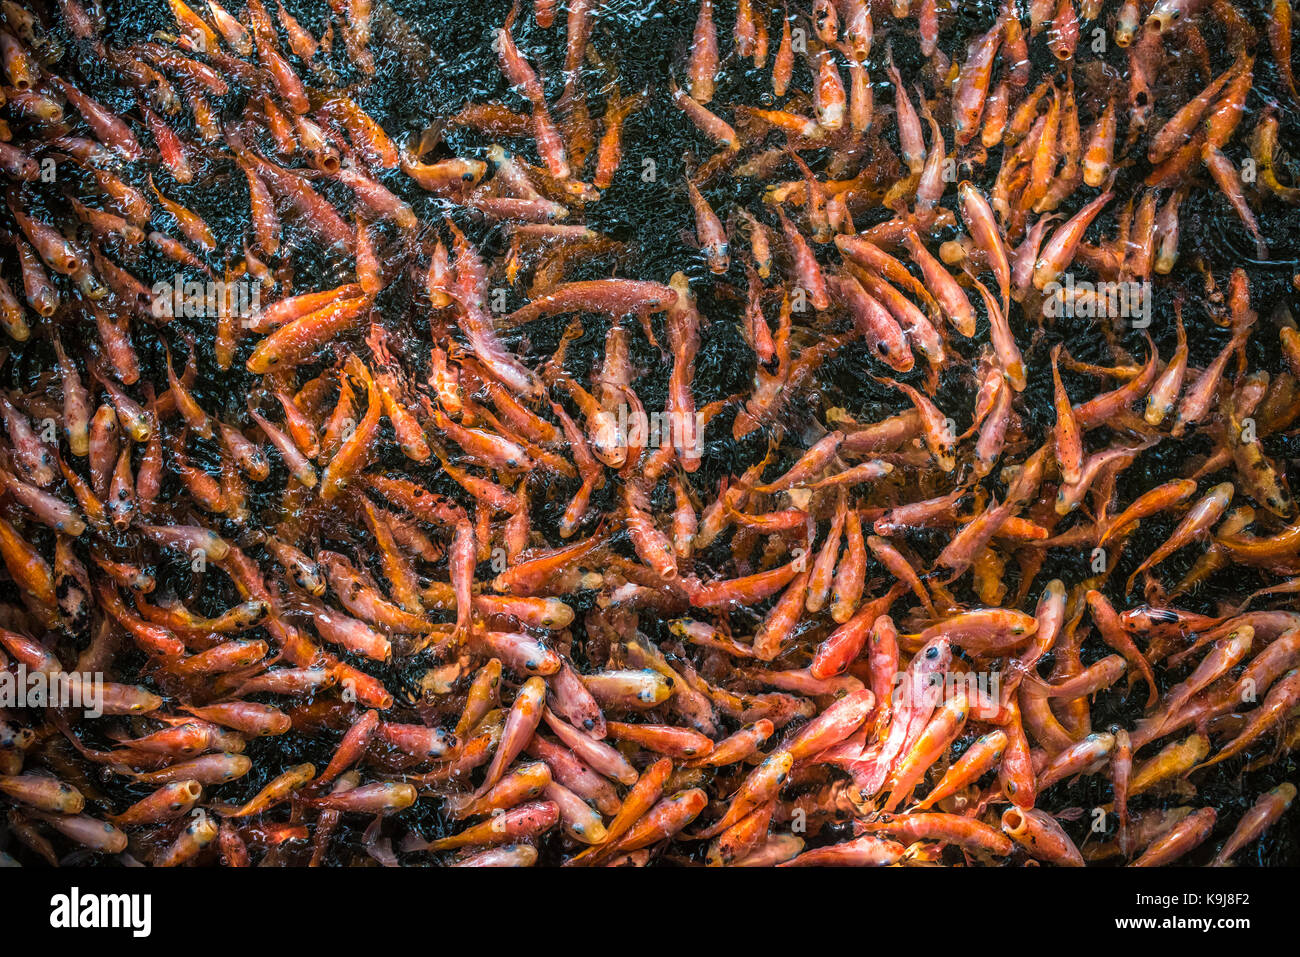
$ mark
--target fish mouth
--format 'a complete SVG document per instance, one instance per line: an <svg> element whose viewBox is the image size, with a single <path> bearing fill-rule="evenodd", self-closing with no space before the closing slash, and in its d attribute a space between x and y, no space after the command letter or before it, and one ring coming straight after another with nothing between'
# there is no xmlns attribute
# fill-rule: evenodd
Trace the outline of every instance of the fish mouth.
<svg viewBox="0 0 1300 957"><path fill-rule="evenodd" d="M1164 11L1153 13L1145 20L1144 28L1157 34L1162 34L1169 30L1180 18L1177 12Z"/></svg>

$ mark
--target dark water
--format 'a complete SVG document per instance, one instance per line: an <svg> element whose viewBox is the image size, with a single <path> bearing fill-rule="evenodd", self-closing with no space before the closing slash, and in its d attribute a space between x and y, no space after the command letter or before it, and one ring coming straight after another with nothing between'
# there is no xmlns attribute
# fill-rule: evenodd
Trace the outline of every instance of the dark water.
<svg viewBox="0 0 1300 957"><path fill-rule="evenodd" d="M742 257L734 253L728 274L714 278L690 239L693 217L681 182L713 149L667 98L669 77L682 79L697 6L684 0L618 0L601 7L589 42L602 64L588 67L583 80L593 122L604 114L602 87L615 80L624 93L646 92L646 105L626 121L622 167L605 196L574 218L624 244L620 251L575 264L567 278L597 278L615 274L664 282L679 269L690 277L704 322L694 390L699 404L750 391L756 360L737 329L746 286ZM499 100L518 110L524 105L500 75L490 37L510 12L510 4L397 0L377 3L373 28L374 77L364 77L346 60L338 37L330 65L360 105L396 140L416 139L429 127L443 131L434 155L484 156L490 138L444 121L470 101ZM1174 349L1173 299L1183 293L1193 366L1204 366L1222 349L1228 334L1209 320L1194 259L1201 257L1223 287L1235 266L1247 267L1260 320L1249 351L1250 369L1283 370L1270 317L1278 307L1297 308L1291 278L1300 266L1300 221L1293 210L1269 201L1256 211L1274 259L1259 263L1239 221L1212 185L1194 190L1182 207L1180 261L1173 274L1158 281L1151 335L1163 356ZM791 397L778 420L789 439L771 467L773 475L792 461L837 406L868 422L902 410L899 395L869 378L880 371L859 346L849 346L830 359L807 391ZM144 380L162 381L164 340L178 357L187 355L186 333L197 343L199 401L229 422L246 423L245 402L259 382L242 367L254 340L243 340L232 370L216 369L207 325L182 318L163 331L141 329L135 338ZM1036 447L1053 423L1048 352L1060 340L1080 362L1111 363L1107 341L1089 319L1060 320L1040 333L1013 309L1012 321L1031 376L1022 407L1029 448ZM163 192L201 214L219 239L213 267L238 254L248 229L245 179L229 159L215 153L198 162L192 187L157 178ZM1200 794L1172 801L1219 808L1219 827L1197 856L1205 857L1261 792L1298 774L1292 754L1247 777L1233 761L1200 775ZM920 55L912 20L900 25L880 10L870 62L877 121L885 143L897 149L884 63L889 45L904 76L933 96L938 80ZM420 307L422 277L407 270L380 296L379 309L404 364L420 380L427 373L427 307ZM424 192L395 170L383 182L410 203L426 226L408 251L413 266L444 215L451 215L489 261L500 262L506 246L500 229ZM232 785L211 790L216 800L242 801L290 763L327 761L338 737L292 735L250 744L255 771ZM734 442L730 410L709 425L704 463L692 482L707 501L724 476L741 472L767 451L771 428ZM1269 60L1258 3L1241 3L1261 31L1260 55L1246 117L1228 152L1240 161L1253 114L1269 102L1280 105L1283 149L1300 157L1295 113ZM291 226L277 269L300 290L337 285L353 268L318 247L304 230ZM543 77L551 104L559 98L565 46L564 10L551 30L541 29L525 8L513 28L517 45ZM1166 441L1143 455L1120 482L1120 503L1183 472L1198 447ZM56 68L105 103L125 113L134 102L96 55L67 39L67 51ZM119 48L174 26L164 2L106 2L109 44ZM713 106L726 117L729 104L771 105L770 67L759 71L728 56ZM195 580L183 567L161 567L158 588L193 595L195 606L213 613L231 604L232 590L222 575ZM1237 858L1243 864L1300 864L1300 828L1294 808L1283 823ZM943 23L939 47L948 59L963 60L968 39L992 23L997 5L977 1ZM764 182L723 174L708 182L704 193L719 216L740 205L763 217ZM634 356L643 373L634 387L647 409L663 408L669 367L632 324ZM1234 568L1179 603L1205 613L1263 583L1249 571ZM555 350L567 320L560 316L505 339L534 365ZM1109 785L1095 775L1048 792L1040 806L1091 808L1109 800ZM607 322L585 316L585 335L570 347L567 368L580 379L600 360ZM1134 536L1110 582L1118 583L1172 530L1173 520L1152 519ZM1086 550L1055 549L1039 573L1031 597L1053 576L1073 584L1090 575ZM52 359L36 338L5 367L7 387L29 390ZM1115 721L1131 728L1141 711L1142 694L1126 695L1122 683L1094 704L1094 727ZM534 490L534 525L555 542L559 517L577 483ZM971 406L972 378L957 359L945 373L935 401L961 415ZM379 466L457 498L464 494L435 467L415 467L394 449ZM399 696L396 720L415 720L399 702L429 661L418 659L386 668L363 664ZM268 524L278 519L285 476L278 463L271 480L251 489L253 513ZM426 799L386 825L394 836L410 825L432 837L448 827ZM1089 236L1112 236L1120 201L1138 192L1144 164L1120 172L1118 195ZM1180 67L1155 80L1155 101L1183 103L1194 91ZM322 514L320 546L355 549L347 518ZM336 862L368 862L358 844L361 828L349 823L336 840ZM324 5L296 0L285 5L316 37L325 27ZM175 267L150 252L131 267L146 282L173 275ZM1294 477L1295 437L1270 437L1268 451ZM714 12L725 57L736 8L722 0ZM1216 74L1231 60L1217 27L1205 28ZM1107 90L1075 74L1085 118ZM1040 40L1032 46L1034 85L1055 65ZM1195 558L1193 548L1164 564L1162 578L1175 582ZM996 147L982 168L963 172L987 189L1000 163ZM1066 372L1065 383L1076 400L1098 389L1098 381ZM705 565L727 575L728 548L722 543L700 557ZM244 93L236 89L216 104L230 120L242 113ZM1127 68L1124 51L1111 42L1103 59L1120 79ZM1130 329L1118 341L1133 356L1145 357L1144 338ZM975 341L950 345L968 360L988 337L983 318ZM575 646L582 643L581 619L595 596L576 595ZM146 792L114 781L102 787L121 802ZM795 342L806 347L836 327L798 329ZM854 221L860 230L893 216L881 207ZM667 637L662 624L643 614L640 628L654 639ZM1096 194L1083 187L1060 210L1068 215ZM937 553L943 538L919 537L913 542L924 555ZM800 57L791 89L809 89L811 79ZM321 191L346 209L347 190L326 182ZM198 445L193 457L214 468L217 449ZM1110 652L1094 638L1085 644L1085 662ZM537 163L530 140L503 143ZM814 152L804 157L821 174L830 156ZM184 109L175 128L188 141L194 136ZM1090 24L1084 27L1079 60L1098 59L1087 50ZM751 627L760 610L737 614L737 627ZM560 837L544 842L544 859L556 859ZM612 483L593 502L600 509L613 503ZM508 289L509 309L523 302L523 288ZM656 165L653 183L641 177L648 159ZM244 530L229 525L218 530L238 541ZM1082 841L1087 820L1066 826ZM769 24L774 52L780 25L773 15ZM1016 591L1014 563L1008 563L1009 591ZM133 542L124 539L122 557L134 555ZM53 210L62 203L57 191L46 198ZM797 178L797 169L787 165L780 178ZM943 204L955 208L955 191L948 191ZM1143 796L1140 808L1166 799ZM324 365L304 368L303 382ZM963 586L956 597L977 601Z"/></svg>

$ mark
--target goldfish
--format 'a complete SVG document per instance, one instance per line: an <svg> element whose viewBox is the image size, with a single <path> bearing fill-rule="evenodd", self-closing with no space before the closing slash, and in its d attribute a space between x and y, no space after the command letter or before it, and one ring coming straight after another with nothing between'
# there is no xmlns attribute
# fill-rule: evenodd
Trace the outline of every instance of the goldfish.
<svg viewBox="0 0 1300 957"><path fill-rule="evenodd" d="M1294 742L1300 553L1287 446L1300 412L1300 345L1283 275L1294 183L1290 2L1043 0L953 11L933 0L680 3L623 50L625 12L585 0L474 14L457 56L427 47L418 13L354 0L296 7L170 2L159 30L138 38L82 0L62 0L43 16L0 2L0 166L9 255L0 266L0 555L12 584L0 634L8 670L98 696L90 708L9 708L0 718L0 809L14 859L157 865L750 866L1164 863L1278 858L1295 791L1282 778ZM1071 779L1103 792L1119 827L1098 841L1064 803ZM420 129L387 92L443 90ZM451 82L471 63L487 66L488 87ZM1242 801L1222 800L1218 775L1242 779ZM1099 24L1120 50L1098 49Z"/></svg>

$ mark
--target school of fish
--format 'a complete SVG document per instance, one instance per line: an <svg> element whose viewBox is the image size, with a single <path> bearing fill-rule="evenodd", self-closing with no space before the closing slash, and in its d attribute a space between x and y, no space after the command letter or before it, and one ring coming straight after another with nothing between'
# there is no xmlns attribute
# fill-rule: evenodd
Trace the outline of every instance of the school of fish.
<svg viewBox="0 0 1300 957"><path fill-rule="evenodd" d="M1300 518L1287 484L1300 401L1300 333L1287 305L1300 290L1295 236L1276 231L1300 203L1291 0L727 0L651 3L645 44L659 19L684 25L672 70L644 89L620 83L600 0L535 0L481 34L499 69L499 98L469 101L412 134L364 107L402 3L157 0L167 27L139 37L107 19L97 0L0 1L0 232L0 559L0 677L80 692L98 707L0 698L0 863L187 865L742 866L1262 863L1269 834L1291 829L1300 720ZM649 180L636 114L665 110L695 144L676 190L688 252L669 274L646 274L633 243L585 224L606 196ZM743 346L750 388L720 397L695 369L710 340L730 335ZM215 185L238 209L233 223L204 220L204 189ZM1157 290L1141 309L1118 316L1112 290ZM1251 791L1217 802L1224 773Z"/></svg>

